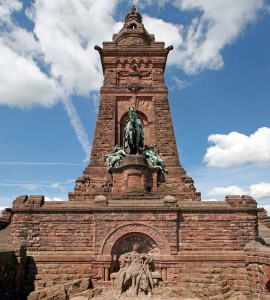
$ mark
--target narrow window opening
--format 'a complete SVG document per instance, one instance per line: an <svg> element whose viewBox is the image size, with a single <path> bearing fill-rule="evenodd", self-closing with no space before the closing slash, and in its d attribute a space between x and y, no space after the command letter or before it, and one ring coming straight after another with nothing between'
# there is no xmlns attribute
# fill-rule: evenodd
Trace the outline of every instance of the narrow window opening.
<svg viewBox="0 0 270 300"><path fill-rule="evenodd" d="M138 27L137 26L135 23L131 23L133 24L130 24L129 28L130 26L130 29L134 29Z"/></svg>

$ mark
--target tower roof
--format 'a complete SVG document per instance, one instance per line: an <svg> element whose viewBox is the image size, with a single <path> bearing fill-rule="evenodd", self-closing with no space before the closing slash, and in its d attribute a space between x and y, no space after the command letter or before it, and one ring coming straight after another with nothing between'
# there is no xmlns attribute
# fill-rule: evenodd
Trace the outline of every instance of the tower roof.
<svg viewBox="0 0 270 300"><path fill-rule="evenodd" d="M129 46L132 45L143 45L141 44L150 45L152 41L154 43L155 39L153 34L149 34L145 28L142 22L142 18L141 14L137 11L135 5L132 5L131 10L126 16L125 18L125 22L123 27L118 34L114 34L113 38L113 42L120 45L125 45Z"/></svg>
<svg viewBox="0 0 270 300"><path fill-rule="evenodd" d="M125 19L125 23L129 23L133 20L139 23L142 23L142 18L141 14L137 11L135 5L132 5L131 10L126 16Z"/></svg>

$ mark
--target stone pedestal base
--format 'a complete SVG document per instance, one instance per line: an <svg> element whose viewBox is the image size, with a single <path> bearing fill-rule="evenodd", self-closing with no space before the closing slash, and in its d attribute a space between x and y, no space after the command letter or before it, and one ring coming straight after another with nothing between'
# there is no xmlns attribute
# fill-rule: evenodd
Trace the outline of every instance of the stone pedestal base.
<svg viewBox="0 0 270 300"><path fill-rule="evenodd" d="M120 167L116 168L112 168L110 169L112 176L112 193L131 192L151 192L156 190L157 186L157 178L158 168L150 168L147 163L145 159L140 155L133 155L125 158L121 163Z"/></svg>

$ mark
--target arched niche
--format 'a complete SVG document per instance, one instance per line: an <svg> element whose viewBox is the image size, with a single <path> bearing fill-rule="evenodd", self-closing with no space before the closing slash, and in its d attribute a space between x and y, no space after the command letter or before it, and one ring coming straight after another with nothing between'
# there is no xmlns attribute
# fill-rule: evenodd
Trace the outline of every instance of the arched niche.
<svg viewBox="0 0 270 300"><path fill-rule="evenodd" d="M115 244L120 239L132 236L137 237L135 236L145 237L145 241L153 241L152 244L157 246L159 250L160 255L171 255L169 244L165 236L159 231L155 228L149 225L139 223L135 222L137 223L132 223L124 224L108 233L103 242L100 251L100 255L112 255L113 248ZM146 240L146 236L148 237Z"/></svg>
<svg viewBox="0 0 270 300"><path fill-rule="evenodd" d="M138 232L134 232L123 235L119 238L114 244L111 250L111 262L110 273L116 272L120 269L119 262L119 258L122 254L131 252L134 245L137 244L139 245L139 252L142 253L148 254L152 256L156 255L160 255L160 251L156 242L151 237L144 233Z"/></svg>
<svg viewBox="0 0 270 300"><path fill-rule="evenodd" d="M124 129L126 125L127 120L129 119L129 115L128 112L126 112L121 116L120 120L119 133L119 138L118 142L121 147L124 147L124 136L123 138L124 133ZM137 118L139 118L141 121L143 125L144 136L148 136L149 135L148 130L149 132L149 124L147 116L142 112L138 110L136 110Z"/></svg>

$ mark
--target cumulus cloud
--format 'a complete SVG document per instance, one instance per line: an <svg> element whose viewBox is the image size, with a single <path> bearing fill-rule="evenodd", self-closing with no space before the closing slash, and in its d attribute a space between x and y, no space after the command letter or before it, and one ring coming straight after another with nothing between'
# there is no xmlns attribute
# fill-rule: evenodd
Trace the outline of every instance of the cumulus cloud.
<svg viewBox="0 0 270 300"><path fill-rule="evenodd" d="M0 3L0 21L1 23L5 23L6 25L10 25L11 23L11 17L12 13L17 11L21 10L23 5L22 4L19 0L13 0L5 1L1 0Z"/></svg>
<svg viewBox="0 0 270 300"><path fill-rule="evenodd" d="M6 1L0 0L0 28L5 30L0 30L0 105L7 105L12 107L29 108L35 105L50 107L62 100L78 139L88 157L90 146L87 135L76 111L70 100L75 95L89 96L98 90L102 82L102 73L99 55L93 48L95 44L101 45L103 41L110 40L113 34L119 31L122 24L116 22L113 16L116 6L122 0L58 0L38 0L31 2L26 10L20 0L12 0ZM181 11L196 11L196 16L187 25L170 23L163 20L144 15L143 21L148 31L156 35L156 40L165 40L167 46L171 44L176 48L169 57L168 64L179 67L189 74L194 74L205 69L220 69L223 65L223 59L220 51L239 36L247 24L254 21L259 10L263 5L263 0L240 0L236 2L232 0L162 0L156 1L150 0L138 1L133 2L142 6L151 5L157 5L162 8L167 3L172 4ZM31 20L34 31L24 28L14 21L14 12L24 13ZM180 87L186 82L176 82Z"/></svg>
<svg viewBox="0 0 270 300"><path fill-rule="evenodd" d="M0 39L0 50L1 54L0 59L0 104L8 105L12 107L29 108L35 105L39 105L47 107L52 106L60 95L57 90L57 86L56 82L40 71L32 58L21 56L16 53L11 49L5 46Z"/></svg>
<svg viewBox="0 0 270 300"><path fill-rule="evenodd" d="M90 149L90 144L86 133L75 108L70 99L72 95L80 95L89 96L91 92L99 89L102 81L102 73L99 55L94 49L94 45L110 38L119 25L114 20L112 16L116 1L78 1L73 0L63 1L35 1L25 12L34 25L33 33L19 26L13 19L13 13L24 10L22 4L18 1L4 1L0 9L0 25L6 29L0 31L0 50L1 54L0 61L0 104L13 107L30 108L35 105L50 107L60 100L62 101L70 119L71 124L88 160Z"/></svg>
<svg viewBox="0 0 270 300"><path fill-rule="evenodd" d="M270 183L261 182L263 183L254 184L250 186L250 195L258 200L265 199L270 199Z"/></svg>
<svg viewBox="0 0 270 300"><path fill-rule="evenodd" d="M69 97L74 94L81 95L88 95L92 91L98 90L102 81L102 72L98 54L93 50L94 44L101 44L105 40L110 40L113 33L118 32L120 24L114 20L113 14L117 4L122 1L93 0L89 1L81 0L63 0L57 1L49 0L45 1L37 0L28 7L25 13L33 23L34 27L33 32L21 27L13 21L12 14L24 10L21 1L4 1L0 9L1 25L5 24L6 30L2 30L0 38L1 60L1 77L0 104L23 107L30 107L34 105L51 106L61 98ZM206 68L211 69L220 69L223 65L223 61L220 51L240 34L248 23L255 20L257 12L263 5L263 0L240 0L236 3L232 0L211 1L207 0L167 0L153 1L135 1L142 6L157 4L162 7L165 3L171 3L178 9L182 11L188 10L196 11L198 16L192 19L190 23L184 26L180 23L174 24L143 14L143 21L148 31L156 35L156 40L165 40L166 45L174 44L175 49L169 57L169 63L181 68L187 73L195 73Z"/></svg>
<svg viewBox="0 0 270 300"><path fill-rule="evenodd" d="M233 0L221 0L217 1L207 0L161 0L157 1L149 0L136 0L134 3L140 8L147 6L158 5L161 9L166 4L172 4L177 9L182 12L188 11L194 13L194 17L185 25L181 24L181 18L177 24L170 23L163 20L154 18L147 15L143 15L143 21L148 31L155 34L156 40L165 41L166 46L173 45L175 50L168 56L168 65L172 65L178 67L188 74L196 74L206 69L217 70L221 69L224 65L222 54L222 50L228 45L232 43L241 35L248 24L256 21L258 12L266 5L263 0L240 0L236 2Z"/></svg>
<svg viewBox="0 0 270 300"><path fill-rule="evenodd" d="M0 66L1 70L0 77L0 104L25 108L29 108L34 105L51 106L61 99L65 99L75 94L89 96L90 92L99 90L102 80L102 73L99 55L94 49L94 44L100 44L105 40L111 39L113 32L120 30L119 25L112 17L117 1L95 0L88 1L82 0L65 0L55 1L51 0L45 1L38 0L34 2L25 10L21 2L17 0L1 1L0 12ZM33 25L33 31L22 27L12 16L16 11L26 15Z"/></svg>
<svg viewBox="0 0 270 300"><path fill-rule="evenodd" d="M223 197L227 195L249 195L255 199L256 200L265 200L270 199L270 183L261 182L256 184L250 185L248 190L245 190L238 186L217 187L207 191L207 196Z"/></svg>
<svg viewBox="0 0 270 300"><path fill-rule="evenodd" d="M89 91L99 89L102 81L102 76L101 67L98 54L94 49L94 44L100 44L105 40L111 39L114 30L117 25L113 19L112 15L116 1L104 1L66 0L54 1L51 0L47 1L36 1L28 14L32 19L35 24L34 32L39 40L40 46L44 54L44 58L47 64L51 65L51 73L53 77L58 79L69 94L75 93L81 95L88 95Z"/></svg>
<svg viewBox="0 0 270 300"><path fill-rule="evenodd" d="M218 196L235 195L243 195L248 193L240 188L241 187L235 186L229 186L227 187L216 187L208 191L207 194L210 196Z"/></svg>
<svg viewBox="0 0 270 300"><path fill-rule="evenodd" d="M150 34L154 33L156 42L157 41L164 41L166 45L167 46L172 45L176 48L177 48L184 42L180 33L181 29L184 26L165 22L164 20L155 18L149 16L144 14L143 17L143 22L145 26L145 27Z"/></svg>
<svg viewBox="0 0 270 300"><path fill-rule="evenodd" d="M198 16L194 17L189 25L182 29L181 33L183 37L183 42L173 54L169 56L168 62L179 67L189 74L195 74L205 69L211 69L216 70L222 68L224 64L223 58L220 51L227 45L233 42L243 31L247 24L256 21L257 13L263 6L264 0L239 0L236 2L233 0L221 0L217 1L207 0L175 0L171 2L179 9L183 11L187 10L197 12Z"/></svg>
<svg viewBox="0 0 270 300"><path fill-rule="evenodd" d="M209 167L214 167L227 168L232 166L241 165L248 163L253 163L257 164L270 162L270 128L264 127L259 129L254 133L249 136L236 132L232 132L227 135L217 134L210 135L208 138L208 141L216 144L207 149L207 152L204 157L204 161L206 162Z"/></svg>

